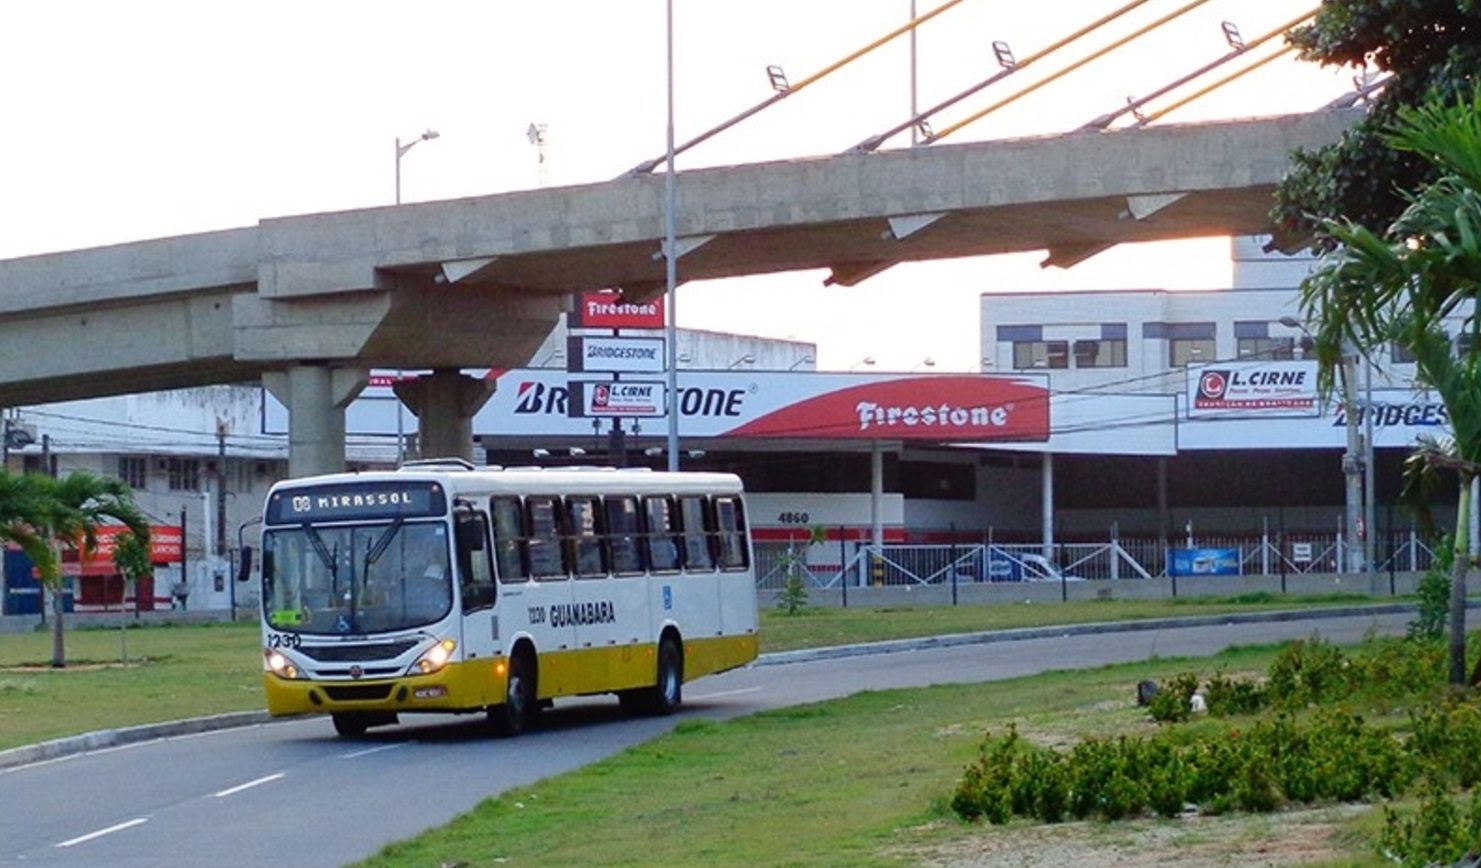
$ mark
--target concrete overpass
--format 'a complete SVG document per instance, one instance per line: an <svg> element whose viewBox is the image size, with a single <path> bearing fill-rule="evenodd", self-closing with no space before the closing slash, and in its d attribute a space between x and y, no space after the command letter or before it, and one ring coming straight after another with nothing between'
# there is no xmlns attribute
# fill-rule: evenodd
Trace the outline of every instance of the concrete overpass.
<svg viewBox="0 0 1481 868"><path fill-rule="evenodd" d="M299 475L343 468L343 408L364 386L370 367L432 368L435 373L399 392L420 418L424 444L433 454L468 454L471 416L487 397L481 383L458 374L457 368L523 365L556 322L568 293L616 286L641 299L663 290L664 178L631 175L604 183L364 210L268 219L255 227L0 261L0 406L261 379L291 410L290 472ZM680 274L684 281L826 267L832 282L851 286L894 263L1044 249L1053 264L1070 265L1115 243L1267 231L1272 190L1286 169L1289 150L1334 142L1361 114L1351 109L1287 117L1073 134L784 161L682 172L677 183Z"/></svg>

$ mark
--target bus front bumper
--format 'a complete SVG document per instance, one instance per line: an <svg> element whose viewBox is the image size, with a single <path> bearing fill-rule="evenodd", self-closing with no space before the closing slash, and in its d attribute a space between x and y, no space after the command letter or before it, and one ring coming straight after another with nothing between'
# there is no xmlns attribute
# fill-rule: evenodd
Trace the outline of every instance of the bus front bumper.
<svg viewBox="0 0 1481 868"><path fill-rule="evenodd" d="M285 679L271 672L263 672L268 713L273 716L354 712L452 712L478 710L495 703L504 696L508 667L503 657L450 663L437 673L386 679L342 680Z"/></svg>

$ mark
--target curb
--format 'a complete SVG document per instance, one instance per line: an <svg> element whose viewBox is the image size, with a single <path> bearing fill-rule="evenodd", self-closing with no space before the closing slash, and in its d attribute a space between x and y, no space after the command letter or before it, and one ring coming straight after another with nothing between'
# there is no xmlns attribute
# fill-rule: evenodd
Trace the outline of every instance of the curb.
<svg viewBox="0 0 1481 868"><path fill-rule="evenodd" d="M1417 604L1388 604L1307 610L1290 610L1077 624L941 635L762 654L750 665L760 667L941 648L1046 638L1247 623L1340 618L1367 615L1400 614L1417 610ZM266 711L248 711L98 731L0 751L0 771L98 750L169 737L263 724L272 720ZM1467 608L1481 607L1481 602L1472 602Z"/></svg>
<svg viewBox="0 0 1481 868"><path fill-rule="evenodd" d="M979 644L1046 638L1231 624L1326 619L1371 615L1400 614L1417 610L1417 604L1385 604L1381 605L1210 615L1022 628L934 636L798 650L761 655L752 666L766 666Z"/></svg>
<svg viewBox="0 0 1481 868"><path fill-rule="evenodd" d="M249 726L268 722L270 718L266 711L239 712L92 732L38 743L0 751L0 770L23 766L97 750L176 736Z"/></svg>

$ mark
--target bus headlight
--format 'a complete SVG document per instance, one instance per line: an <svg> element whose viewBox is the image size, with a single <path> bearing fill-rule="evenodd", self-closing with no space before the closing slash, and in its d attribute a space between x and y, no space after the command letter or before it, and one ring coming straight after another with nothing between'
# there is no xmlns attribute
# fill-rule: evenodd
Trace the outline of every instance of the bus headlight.
<svg viewBox="0 0 1481 868"><path fill-rule="evenodd" d="M414 664L412 674L432 674L442 669L451 659L457 644L454 639L444 639L425 652Z"/></svg>
<svg viewBox="0 0 1481 868"><path fill-rule="evenodd" d="M265 654L267 666L274 674L284 679L295 680L299 678L301 673L295 664L279 651L271 649L266 649Z"/></svg>

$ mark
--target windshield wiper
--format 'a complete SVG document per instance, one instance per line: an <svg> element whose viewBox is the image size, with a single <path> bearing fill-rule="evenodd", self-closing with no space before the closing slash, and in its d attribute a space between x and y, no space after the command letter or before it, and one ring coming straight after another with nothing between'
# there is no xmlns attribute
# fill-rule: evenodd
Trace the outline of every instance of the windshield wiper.
<svg viewBox="0 0 1481 868"><path fill-rule="evenodd" d="M391 523L386 530L367 551L364 561L366 569L381 557L393 538L404 522L404 517L397 516Z"/></svg>
<svg viewBox="0 0 1481 868"><path fill-rule="evenodd" d="M311 546L333 578L337 578L337 558L329 551L316 528L308 524L304 524L303 528Z"/></svg>

